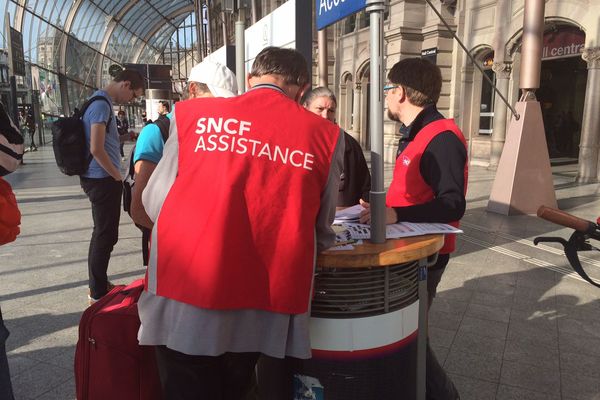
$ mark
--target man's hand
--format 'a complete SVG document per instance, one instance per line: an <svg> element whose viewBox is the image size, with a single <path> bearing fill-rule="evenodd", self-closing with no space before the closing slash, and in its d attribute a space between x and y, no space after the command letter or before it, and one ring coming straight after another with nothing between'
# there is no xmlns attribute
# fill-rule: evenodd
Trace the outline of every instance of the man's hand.
<svg viewBox="0 0 600 400"><path fill-rule="evenodd" d="M360 212L360 217L359 222L365 224L369 224L371 220L370 204L360 199L360 204L363 206L364 210ZM385 220L386 224L393 224L397 222L397 215L394 209L386 206L385 213Z"/></svg>

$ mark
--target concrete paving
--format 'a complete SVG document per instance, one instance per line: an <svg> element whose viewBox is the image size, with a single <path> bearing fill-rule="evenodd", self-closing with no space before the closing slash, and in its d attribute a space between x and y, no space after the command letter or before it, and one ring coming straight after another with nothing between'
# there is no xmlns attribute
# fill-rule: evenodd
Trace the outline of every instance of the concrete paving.
<svg viewBox="0 0 600 400"><path fill-rule="evenodd" d="M462 226L465 233L459 237L458 247L443 278L430 315L430 335L435 351L459 389L463 400L510 399L542 399L587 400L600 399L600 290L584 282L573 274L560 248L554 245L533 246L532 239L540 235L569 237L570 231L530 216L506 217L484 211L495 174L482 167L471 166L467 209ZM92 223L89 203L79 186L77 178L63 176L56 168L51 148L46 147L25 156L25 165L7 178L13 186L23 215L21 233L16 242L0 247L0 301L6 323L11 334L6 344L16 400L44 399L74 400L73 362L79 318L87 305L87 253ZM553 168L557 196L560 208L592 221L600 215L598 184L579 185L574 183L576 169L572 164ZM119 242L114 249L109 268L110 279L116 283L127 283L143 275L141 256L141 234L124 213L121 218ZM594 276L600 278L600 253L588 252L583 266ZM392 166L387 165L386 174L389 183Z"/></svg>

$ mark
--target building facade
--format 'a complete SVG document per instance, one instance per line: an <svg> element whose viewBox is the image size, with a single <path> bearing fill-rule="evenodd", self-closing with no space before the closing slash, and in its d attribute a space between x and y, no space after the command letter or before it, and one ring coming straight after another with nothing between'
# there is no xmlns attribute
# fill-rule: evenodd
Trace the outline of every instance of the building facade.
<svg viewBox="0 0 600 400"><path fill-rule="evenodd" d="M468 141L471 162L495 168L498 163L512 114L484 76L490 79L511 105L519 100L520 53L524 5L524 0L434 0L434 4L474 58L475 64L466 54L424 0L390 0L384 27L386 56L385 73L399 60L408 57L427 57L441 67L444 85L438 107L445 116L455 119L463 130ZM548 149L553 162L578 163L578 180L582 182L596 181L598 177L598 154L600 138L600 117L599 108L600 82L598 78L600 59L598 16L600 12L600 2L592 0L546 0L544 46L540 89L536 92L543 111ZM338 123L358 139L363 146L369 146L368 130L369 46L368 17L363 12L328 28L333 51L329 52L334 66L332 86L338 97ZM393 162L398 138L398 125L386 120L384 128L385 160ZM475 63L482 67L483 72L476 68Z"/></svg>

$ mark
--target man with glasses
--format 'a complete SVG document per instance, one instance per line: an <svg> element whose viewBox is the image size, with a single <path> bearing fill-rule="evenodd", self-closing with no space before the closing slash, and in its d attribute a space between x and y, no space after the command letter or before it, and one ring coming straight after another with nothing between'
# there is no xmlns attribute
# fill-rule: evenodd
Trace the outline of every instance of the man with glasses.
<svg viewBox="0 0 600 400"><path fill-rule="evenodd" d="M399 221L448 223L457 226L464 213L466 205L465 197L467 184L467 151L464 136L453 120L444 118L438 111L435 105L440 96L442 81L440 68L424 59L413 58L403 60L395 64L388 74L389 84L384 87L389 118L401 123L399 144L393 178L386 199L386 223L391 224ZM456 388L436 359L428 343L426 366L427 376L426 388L428 400L454 400L459 398ZM435 265L428 269L427 283L429 296L428 303L430 307L449 258L455 247L455 235L447 235ZM361 216L361 222L370 223L369 203L363 203L367 208Z"/></svg>
<svg viewBox="0 0 600 400"><path fill-rule="evenodd" d="M83 121L88 148L91 157L91 161L86 172L80 176L80 184L92 204L92 215L94 225L88 253L89 293L88 297L91 304L106 294L112 286L108 280L107 275L108 264L112 250L118 239L118 228L120 217L122 186L122 178L120 172L120 143L117 125L113 110L113 102L120 104L127 103L142 95L144 83L142 76L137 71L123 70L105 87L95 92L92 96L100 96L104 98L91 103L83 117Z"/></svg>

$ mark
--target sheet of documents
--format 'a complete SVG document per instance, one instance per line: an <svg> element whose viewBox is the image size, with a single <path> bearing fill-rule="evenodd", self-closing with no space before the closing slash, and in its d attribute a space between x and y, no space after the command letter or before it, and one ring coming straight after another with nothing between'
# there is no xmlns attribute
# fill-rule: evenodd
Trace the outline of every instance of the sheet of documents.
<svg viewBox="0 0 600 400"><path fill-rule="evenodd" d="M463 231L448 224L436 223L421 223L401 222L401 223L386 225L386 238L389 239L418 236L430 234L464 233ZM348 231L352 239L370 239L370 225L346 222L342 224Z"/></svg>
<svg viewBox="0 0 600 400"><path fill-rule="evenodd" d="M359 204L351 207L346 208L336 212L334 220L334 224L346 222L358 222L360 213L364 208Z"/></svg>

